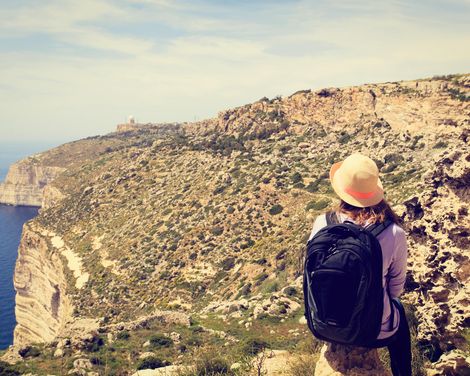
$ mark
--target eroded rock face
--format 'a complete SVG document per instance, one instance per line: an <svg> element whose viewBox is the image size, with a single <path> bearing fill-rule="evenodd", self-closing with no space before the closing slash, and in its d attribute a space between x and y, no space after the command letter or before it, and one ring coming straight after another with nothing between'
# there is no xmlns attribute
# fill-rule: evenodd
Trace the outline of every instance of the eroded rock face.
<svg viewBox="0 0 470 376"><path fill-rule="evenodd" d="M198 133L209 132L213 130L230 134L264 138L273 133L288 129L292 132L302 133L306 126L323 127L328 130L351 129L351 125L366 121L373 121L396 130L401 130L413 133L420 132L435 134L442 134L452 132L458 127L469 123L467 113L469 104L463 101L458 107L448 100L451 96L450 91L465 84L466 77L452 83L439 80L408 81L378 84L371 84L353 87L340 88L327 88L316 91L306 90L299 91L286 98L262 99L257 102L220 112L217 118L189 124L186 129Z"/></svg>
<svg viewBox="0 0 470 376"><path fill-rule="evenodd" d="M434 170L428 173L424 180L424 191L422 195L416 196L405 202L406 210L404 214L405 222L409 223L409 261L410 279L414 283L408 283L407 297L417 309L416 315L419 322L417 339L425 345L434 347L432 360L437 360L440 354L456 348L464 348L466 342L463 336L463 329L470 325L470 265L468 252L470 245L469 235L470 231L469 205L470 191L470 152L468 148L437 158Z"/></svg>
<svg viewBox="0 0 470 376"><path fill-rule="evenodd" d="M63 262L58 252L51 251L47 238L42 232L40 228L29 223L25 225L19 249L14 278L14 286L17 293L15 310L17 323L14 334L14 341L15 345L52 341L71 316L72 310L72 305L66 293L67 286Z"/></svg>
<svg viewBox="0 0 470 376"><path fill-rule="evenodd" d="M321 350L320 357L315 368L315 376L336 376L343 375L354 376L377 375L387 376L392 375L384 367L380 360L376 349L370 349L332 344L325 344Z"/></svg>
<svg viewBox="0 0 470 376"><path fill-rule="evenodd" d="M4 183L0 184L0 203L12 205L33 206L41 206L44 187L48 184L60 173L65 170L61 167L45 166L35 163L33 158L28 158L12 165L10 168Z"/></svg>

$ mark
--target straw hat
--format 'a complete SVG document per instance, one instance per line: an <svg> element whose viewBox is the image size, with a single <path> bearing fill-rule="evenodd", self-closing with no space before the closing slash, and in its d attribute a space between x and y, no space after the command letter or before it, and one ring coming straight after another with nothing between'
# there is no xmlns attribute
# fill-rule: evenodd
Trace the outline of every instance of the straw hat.
<svg viewBox="0 0 470 376"><path fill-rule="evenodd" d="M335 163L330 170L330 179L333 189L340 198L349 204L358 207L368 207L378 204L384 197L383 187L379 177L379 171L377 166L373 160L368 157L358 153L355 153L346 158L343 162Z"/></svg>

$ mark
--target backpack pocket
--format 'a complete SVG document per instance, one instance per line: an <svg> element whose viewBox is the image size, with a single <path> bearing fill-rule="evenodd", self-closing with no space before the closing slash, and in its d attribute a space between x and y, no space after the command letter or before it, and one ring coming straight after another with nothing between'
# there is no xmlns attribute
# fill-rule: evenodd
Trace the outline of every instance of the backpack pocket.
<svg viewBox="0 0 470 376"><path fill-rule="evenodd" d="M330 326L337 327L345 327L349 324L357 299L358 281L355 276L341 270L333 269L322 269L313 272L310 281L310 288L317 310L318 317L320 321Z"/></svg>

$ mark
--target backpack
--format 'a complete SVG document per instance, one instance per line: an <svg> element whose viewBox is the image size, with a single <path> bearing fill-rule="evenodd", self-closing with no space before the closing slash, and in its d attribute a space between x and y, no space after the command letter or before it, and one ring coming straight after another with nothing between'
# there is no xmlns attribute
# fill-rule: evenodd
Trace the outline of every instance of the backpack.
<svg viewBox="0 0 470 376"><path fill-rule="evenodd" d="M346 221L340 224L335 213L326 213L327 226L321 229L312 239L308 241L304 266L304 275L303 284L305 308L305 314L310 331L319 339L339 344L366 347L373 347L380 332L383 312L382 257L382 252L380 244L376 237L391 224L390 220L365 227ZM394 321L394 310L392 306L391 328Z"/></svg>

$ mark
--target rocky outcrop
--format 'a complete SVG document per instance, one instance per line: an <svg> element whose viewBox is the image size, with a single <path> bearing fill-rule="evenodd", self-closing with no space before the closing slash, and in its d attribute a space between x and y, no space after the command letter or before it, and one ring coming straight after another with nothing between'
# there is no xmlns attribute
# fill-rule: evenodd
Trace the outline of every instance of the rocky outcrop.
<svg viewBox="0 0 470 376"><path fill-rule="evenodd" d="M0 184L0 203L11 205L24 206L41 206L44 187L48 184L60 173L65 170L64 168L51 166L45 166L37 163L33 156L15 163L11 166L7 175L5 182Z"/></svg>
<svg viewBox="0 0 470 376"><path fill-rule="evenodd" d="M443 352L450 358L456 347L465 350L466 342L463 329L469 327L470 307L470 265L468 251L470 244L470 222L469 218L470 186L470 151L468 147L457 151L441 155L435 159L435 168L424 177L424 193L405 202L404 216L409 225L410 252L409 250L410 270L409 279L407 284L408 292L407 297L416 309L416 316L419 322L418 331L418 339L423 347L431 348L431 361L437 361Z"/></svg>
<svg viewBox="0 0 470 376"><path fill-rule="evenodd" d="M444 79L436 79L375 84L341 88L327 88L316 91L306 90L299 91L286 98L277 97L273 99L263 98L257 102L220 112L217 118L188 124L186 128L194 133L221 132L251 138L264 138L287 129L291 132L302 133L308 126L318 130L324 129L340 131L353 125L368 122L386 122L392 129L414 133L446 134L453 133L459 127L468 125L468 112L470 102L456 98L455 93L468 93L468 75L464 75L451 81Z"/></svg>
<svg viewBox="0 0 470 376"><path fill-rule="evenodd" d="M14 345L21 345L31 343L52 341L71 316L72 310L72 305L66 293L67 285L64 265L61 255L52 247L43 229L29 222L24 227L17 260L14 277L14 286L17 293L15 310L17 323L14 334Z"/></svg>
<svg viewBox="0 0 470 376"><path fill-rule="evenodd" d="M337 376L341 375L356 376L374 375L391 376L390 372L386 370L380 360L376 349L372 349L338 345L334 344L325 344L321 351L320 356L315 368L315 376Z"/></svg>

